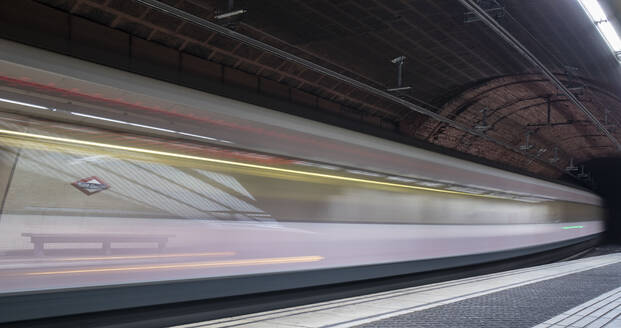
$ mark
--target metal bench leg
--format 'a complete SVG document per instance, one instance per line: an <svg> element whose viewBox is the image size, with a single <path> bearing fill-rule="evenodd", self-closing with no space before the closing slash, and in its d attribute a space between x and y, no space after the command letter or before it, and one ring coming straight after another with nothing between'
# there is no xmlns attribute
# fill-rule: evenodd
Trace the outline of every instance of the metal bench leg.
<svg viewBox="0 0 621 328"><path fill-rule="evenodd" d="M33 241L34 247L34 255L37 256L43 256L44 254L43 250L44 248L44 243L41 241Z"/></svg>
<svg viewBox="0 0 621 328"><path fill-rule="evenodd" d="M109 241L107 241L102 243L102 247L104 251L105 254L108 255L111 253L111 242Z"/></svg>

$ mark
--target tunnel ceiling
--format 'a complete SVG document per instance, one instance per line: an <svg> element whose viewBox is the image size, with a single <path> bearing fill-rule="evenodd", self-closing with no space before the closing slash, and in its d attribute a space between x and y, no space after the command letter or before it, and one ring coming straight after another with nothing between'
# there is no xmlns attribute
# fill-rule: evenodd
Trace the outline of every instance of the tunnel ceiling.
<svg viewBox="0 0 621 328"><path fill-rule="evenodd" d="M6 22L17 21L21 15L33 20L33 12L52 10L68 22L66 38L74 44L110 49L121 43L121 34L130 35L129 56L139 56L140 44L152 63L175 66L183 72L191 59L196 73L243 87L256 89L267 96L278 97L313 108L313 110L389 131L543 176L559 178L572 157L576 164L595 158L618 157L619 151L599 130L527 60L455 0L249 0L223 1L195 0L171 0L161 1L193 15L211 21L382 90L397 86L397 68L390 59L405 55L403 85L412 89L396 93L402 98L486 134L522 151L513 151L480 137L462 131L411 110L395 102L361 90L349 84L233 40L131 0L25 0L3 12ZM507 0L498 2L503 8L498 10L486 0L479 3L488 6L499 22L549 68L617 138L621 140L621 131L616 126L621 119L619 92L621 88L620 69L598 32L575 0ZM240 8L248 12L234 18L216 19L217 15ZM172 64L167 59L174 54L185 61ZM16 38L21 35L6 32L5 36ZM96 56L78 55L96 61Z"/></svg>

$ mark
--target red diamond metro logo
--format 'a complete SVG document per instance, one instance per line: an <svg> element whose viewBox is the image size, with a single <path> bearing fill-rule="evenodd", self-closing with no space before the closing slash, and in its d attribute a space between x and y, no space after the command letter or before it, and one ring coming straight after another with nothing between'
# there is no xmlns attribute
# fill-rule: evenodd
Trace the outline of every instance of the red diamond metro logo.
<svg viewBox="0 0 621 328"><path fill-rule="evenodd" d="M89 196L98 192L108 189L110 186L101 179L95 176L92 176L87 178L81 179L75 182L71 183L72 185L85 194Z"/></svg>

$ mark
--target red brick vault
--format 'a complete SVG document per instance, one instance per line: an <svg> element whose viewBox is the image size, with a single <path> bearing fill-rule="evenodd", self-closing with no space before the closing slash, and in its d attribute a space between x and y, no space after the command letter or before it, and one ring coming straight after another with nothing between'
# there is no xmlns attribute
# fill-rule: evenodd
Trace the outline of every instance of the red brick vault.
<svg viewBox="0 0 621 328"><path fill-rule="evenodd" d="M576 110L571 102L539 74L525 74L521 75L495 78L470 88L456 96L443 105L439 112L444 116L451 118L465 125L478 128L490 136L504 141L518 149L522 147L524 152L539 157L542 161L534 161L517 152L513 152L481 138L453 128L440 122L428 119L419 127L412 129L413 134L419 139L512 166L546 176L559 177L572 159L576 163L584 162L594 158L613 157L618 153L612 143L580 112ZM563 82L576 84L575 91L579 98L618 139L621 135L620 130L615 128L620 118L611 110L621 105L621 99L590 82L565 76Z"/></svg>

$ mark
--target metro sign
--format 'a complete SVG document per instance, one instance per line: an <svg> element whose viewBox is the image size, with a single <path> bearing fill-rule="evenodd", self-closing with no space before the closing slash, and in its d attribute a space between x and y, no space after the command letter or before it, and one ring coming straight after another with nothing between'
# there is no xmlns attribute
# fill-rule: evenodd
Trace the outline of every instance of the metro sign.
<svg viewBox="0 0 621 328"><path fill-rule="evenodd" d="M84 178L70 184L72 185L85 194L89 196L98 192L108 189L110 186L101 179L95 176L91 176L93 177Z"/></svg>

